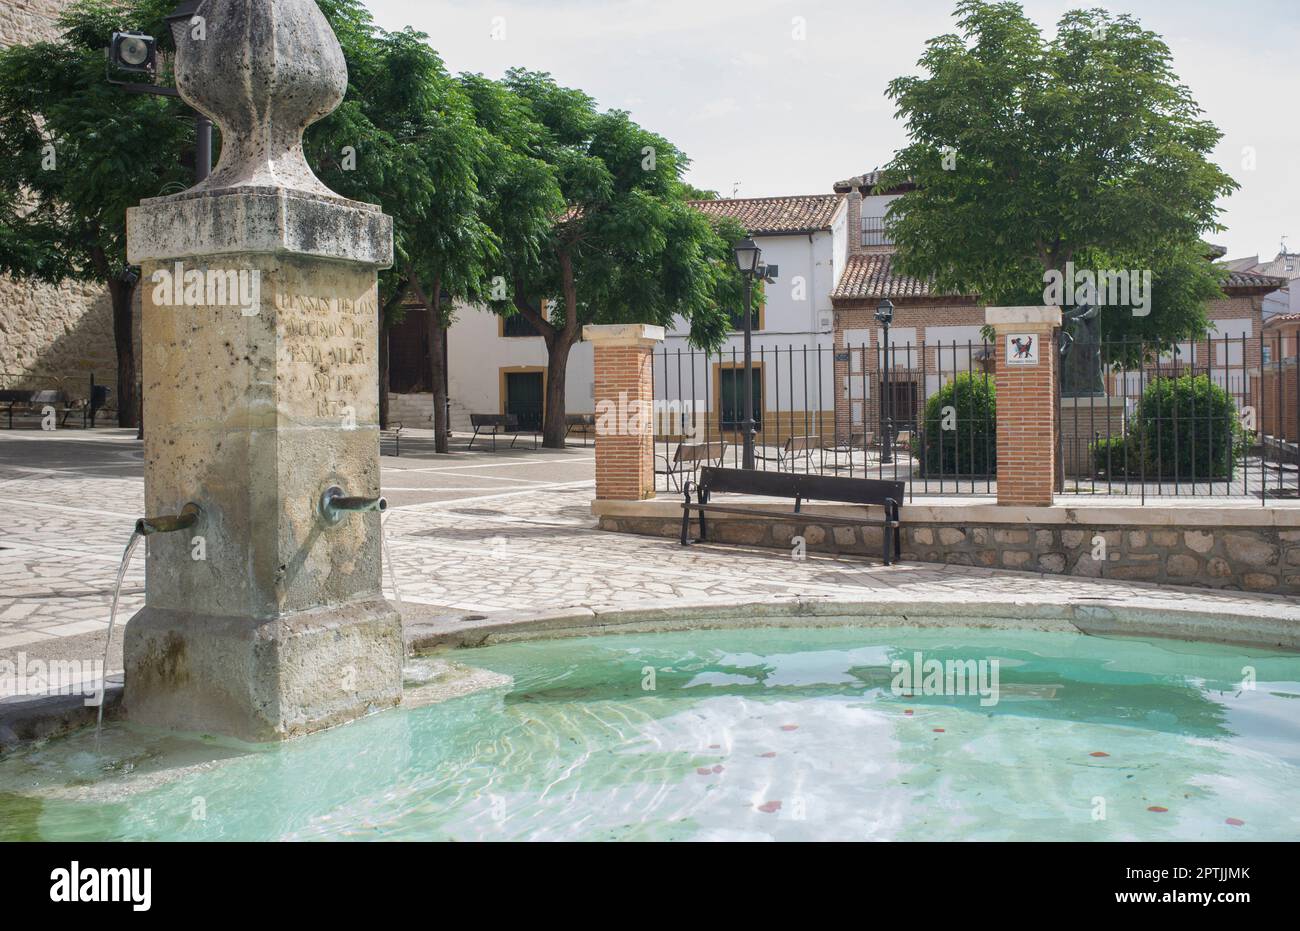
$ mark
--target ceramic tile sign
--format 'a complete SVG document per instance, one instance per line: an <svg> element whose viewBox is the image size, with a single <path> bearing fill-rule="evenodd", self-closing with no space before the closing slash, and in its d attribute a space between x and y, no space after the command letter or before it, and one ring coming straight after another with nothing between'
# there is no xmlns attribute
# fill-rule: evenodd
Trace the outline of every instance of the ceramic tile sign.
<svg viewBox="0 0 1300 931"><path fill-rule="evenodd" d="M1035 366L1039 365L1039 347L1040 335L1033 333L1007 335L1006 360L1008 365Z"/></svg>

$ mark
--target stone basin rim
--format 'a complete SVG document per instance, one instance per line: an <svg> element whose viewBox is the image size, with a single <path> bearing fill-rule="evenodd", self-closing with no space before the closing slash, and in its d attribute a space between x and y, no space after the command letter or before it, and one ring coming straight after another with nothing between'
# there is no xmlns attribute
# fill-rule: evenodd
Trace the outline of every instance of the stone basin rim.
<svg viewBox="0 0 1300 931"><path fill-rule="evenodd" d="M1047 601L1039 599L995 599L973 603L954 600L868 601L832 596L776 596L752 601L718 600L654 608L605 607L569 608L556 611L504 613L465 623L462 614L440 614L429 623L407 622L405 632L408 657L510 642L608 635L714 629L847 627L921 627L999 630L1037 630L1095 636L1137 637L1300 653L1300 607L1260 599L1260 613L1202 605L1183 607L1126 604L1119 599L1083 603Z"/></svg>

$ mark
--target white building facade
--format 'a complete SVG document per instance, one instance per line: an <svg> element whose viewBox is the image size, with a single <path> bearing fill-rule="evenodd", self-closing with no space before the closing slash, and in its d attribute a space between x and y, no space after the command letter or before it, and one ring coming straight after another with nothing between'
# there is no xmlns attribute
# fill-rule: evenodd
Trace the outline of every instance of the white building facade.
<svg viewBox="0 0 1300 931"><path fill-rule="evenodd" d="M694 205L709 216L733 218L748 230L763 251L763 263L778 267L776 283L765 285L762 301L755 299L752 345L760 386L755 388L760 421L764 410L795 411L794 418L819 410L831 410L833 322L831 295L848 251L848 227L843 196L829 194L792 197L698 201ZM521 317L507 321L483 308L460 306L448 335L448 390L453 431L470 430L470 414L515 413L524 422L538 419L548 372L544 339L531 333ZM655 354L656 398L692 403L713 412L713 429L732 419L739 386L735 370L743 366L743 340L738 307L735 318L737 327L718 352L708 355L689 346L689 324L679 318ZM595 413L593 353L590 345L580 341L569 356L566 385L566 414ZM823 381L805 385L802 357L796 365L800 377L789 379L787 355L814 346L824 347L827 355ZM665 434L680 432L666 421L656 429ZM818 405L817 390L827 403Z"/></svg>

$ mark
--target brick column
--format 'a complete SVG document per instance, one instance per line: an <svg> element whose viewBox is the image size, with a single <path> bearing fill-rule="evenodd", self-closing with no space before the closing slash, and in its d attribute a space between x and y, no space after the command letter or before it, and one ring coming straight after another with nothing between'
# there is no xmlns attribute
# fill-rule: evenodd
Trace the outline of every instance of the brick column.
<svg viewBox="0 0 1300 931"><path fill-rule="evenodd" d="M584 326L583 336L594 348L594 395L596 418L596 500L641 500L654 497L653 418L653 377L652 354L655 346L664 340L664 328L634 323L633 325Z"/></svg>
<svg viewBox="0 0 1300 931"><path fill-rule="evenodd" d="M1004 505L1049 506L1053 503L1057 466L1058 366L1057 333L1063 318L1059 307L1031 306L1027 307L987 307L985 320L995 330L997 410L997 465L998 503Z"/></svg>

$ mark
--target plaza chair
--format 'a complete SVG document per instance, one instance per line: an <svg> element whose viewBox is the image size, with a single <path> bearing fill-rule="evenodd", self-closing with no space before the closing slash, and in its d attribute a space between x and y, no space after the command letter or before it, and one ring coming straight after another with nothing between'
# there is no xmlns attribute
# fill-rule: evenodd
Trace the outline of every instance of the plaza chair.
<svg viewBox="0 0 1300 931"><path fill-rule="evenodd" d="M706 443L693 443L679 442L671 458L667 452L656 454L656 464L662 462L663 469L656 467L656 475L665 475L675 491L681 491L683 479L693 479L702 466L721 467L728 444L724 441L713 441ZM661 441L666 445L672 441L656 439L656 447Z"/></svg>
<svg viewBox="0 0 1300 931"><path fill-rule="evenodd" d="M814 451L822 450L821 440L820 436L789 436L776 451L775 457L766 453L767 447L760 447L764 451L758 454L758 458L768 461L775 461L777 471L794 470L799 459L803 458L806 472L812 469L812 456Z"/></svg>
<svg viewBox="0 0 1300 931"><path fill-rule="evenodd" d="M828 467L834 471L856 468L852 458L860 452L864 463L870 450L876 443L876 435L873 431L850 432L843 441L838 441L823 452L823 458L826 452L830 453L832 458ZM847 456L847 462L841 458Z"/></svg>

